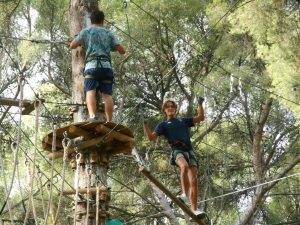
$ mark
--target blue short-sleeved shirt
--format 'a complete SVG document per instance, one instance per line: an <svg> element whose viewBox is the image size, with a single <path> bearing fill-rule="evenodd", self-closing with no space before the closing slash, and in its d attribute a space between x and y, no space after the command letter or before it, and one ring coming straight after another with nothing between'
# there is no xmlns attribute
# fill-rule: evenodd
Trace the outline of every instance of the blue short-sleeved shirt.
<svg viewBox="0 0 300 225"><path fill-rule="evenodd" d="M194 126L193 119L194 118L173 118L169 120L167 120L162 122L157 125L154 131L156 133L160 136L161 135L165 136L170 144L171 144L175 141L180 141L184 143L191 149L192 149L192 147L190 137L190 127Z"/></svg>
<svg viewBox="0 0 300 225"><path fill-rule="evenodd" d="M118 40L114 34L110 32L106 29L102 27L91 26L80 31L79 35L75 37L75 40L82 45L82 46L85 50L86 58L89 58L99 56L106 56L110 58L110 52L115 50L115 46L120 44L119 40ZM96 60L92 60L87 62L85 66L85 70L98 67L97 66L97 62ZM103 68L111 68L111 65L109 61L102 61L101 64Z"/></svg>

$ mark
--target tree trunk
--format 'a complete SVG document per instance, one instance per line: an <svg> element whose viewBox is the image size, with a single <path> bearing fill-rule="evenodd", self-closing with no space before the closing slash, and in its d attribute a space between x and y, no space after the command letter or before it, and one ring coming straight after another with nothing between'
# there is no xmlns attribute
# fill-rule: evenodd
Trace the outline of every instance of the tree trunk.
<svg viewBox="0 0 300 225"><path fill-rule="evenodd" d="M69 20L70 34L72 38L79 33L83 28L87 27L90 23L89 15L93 10L98 9L98 0L71 0L69 7ZM84 66L84 56L83 49L79 47L78 49L72 50L72 82L73 86L72 91L72 99L73 103L77 103L81 104L85 102L85 97L83 89L83 75L82 77ZM77 122L86 119L87 113L84 106L79 106L77 111L74 115L74 121Z"/></svg>
<svg viewBox="0 0 300 225"><path fill-rule="evenodd" d="M81 155L82 159L77 161L77 170L75 173L75 187L80 189L85 187L88 191L91 187L95 187L100 184L106 186L107 182L108 156L102 154L95 157L95 153L89 152L89 153ZM74 200L76 201L74 219L76 225L89 225L98 224L103 225L106 223L107 215L109 194L102 196L103 193L100 194L100 200L95 198L97 198L97 194L91 194L87 193L80 198L75 196ZM83 28L87 27L90 23L89 15L93 10L98 9L98 0L71 0L69 7L69 24L71 37L73 37L79 33ZM72 82L73 86L72 91L72 102L82 104L85 102L85 97L83 85L84 55L84 51L80 46L78 48L72 51ZM75 123L87 119L87 109L83 106L78 106L77 111L73 114ZM100 162L96 163L90 161L96 157L100 158ZM94 203L98 200L98 205ZM101 151L97 151L96 156L99 152Z"/></svg>
<svg viewBox="0 0 300 225"><path fill-rule="evenodd" d="M268 98L263 106L261 114L257 125L254 132L253 145L253 149L252 147L253 153L253 161L254 165L255 175L256 184L261 184L263 181L264 172L263 170L264 166L264 162L263 158L261 145L263 133L263 129L267 120L272 104L273 99L272 98Z"/></svg>
<svg viewBox="0 0 300 225"><path fill-rule="evenodd" d="M266 123L272 104L273 99L272 98L268 98L262 108L258 123L255 129L253 140L252 152L253 154L253 163L255 174L255 181L256 185L263 183L264 179L264 172L263 170L264 166L264 162L263 158L261 145L263 133L263 129ZM249 224L250 222L253 218L262 202L263 202L264 194L267 192L262 188L264 187L260 186L256 188L252 204L246 211L243 218L242 219L240 224L243 225Z"/></svg>

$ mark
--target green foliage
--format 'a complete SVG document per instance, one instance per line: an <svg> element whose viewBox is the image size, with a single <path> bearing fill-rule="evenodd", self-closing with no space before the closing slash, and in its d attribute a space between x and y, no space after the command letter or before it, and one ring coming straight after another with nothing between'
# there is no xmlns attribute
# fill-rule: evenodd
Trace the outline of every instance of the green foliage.
<svg viewBox="0 0 300 225"><path fill-rule="evenodd" d="M258 0L241 2L233 7L236 1L215 0L211 1L181 0L167 1L128 1L126 6L122 0L100 1L99 5L105 12L108 28L116 33L128 51L124 58L112 53L115 76L114 97L116 107L114 119L130 128L134 132L137 150L143 159L149 152L152 173L175 194L180 192L179 170L169 165L169 145L164 141L150 144L143 134L141 114L150 119L151 129L163 119L160 108L165 98L173 98L179 103L179 116L194 116L197 112L196 96L205 96L206 118L205 122L191 130L194 149L199 159L198 180L201 200L207 199L255 185L256 181L253 163L253 137L262 112L263 104L270 95L275 98L263 132L261 146L263 159L265 163L263 181L271 180L299 155L299 86L299 4L295 1ZM69 124L68 110L72 91L71 56L67 41L69 34L68 9L69 1L32 0L0 2L1 33L31 40L18 40L1 38L1 76L0 97L11 97L17 94L17 77L26 62L24 75L41 99L46 99L41 112L38 149L42 149L40 141L45 134L53 129L53 118L58 119L58 126ZM150 184L138 171L138 166L131 156L122 155L111 158L109 175L112 181L112 198L110 212L112 217L122 219L129 224L165 224L169 222L164 214L156 215L162 211L157 198ZM268 192L269 197L258 207L260 212L252 216L268 224L297 220L299 198L295 195L273 195L277 193L299 193L299 178L293 178L280 182ZM199 204L208 212L215 224L229 225L238 224L242 214L248 213L243 205L255 192L250 190ZM29 116L23 116L20 152L20 180L25 183L26 177L25 154L32 158L34 151L35 119L34 112ZM8 106L0 106L5 118L0 121L6 141L11 142L18 136L17 122L4 113ZM37 165L44 174L41 179L46 185L51 173L51 164L46 160L48 152L40 151L37 156ZM73 213L71 205L72 199L63 198L62 211L58 218L62 225L67 223ZM5 173L9 178L13 170L13 152L6 151L5 156ZM11 200L16 205L28 192L28 184L22 189L16 191ZM15 219L24 219L24 209L20 205L13 210ZM185 224L180 211L173 203L169 202L181 224ZM44 218L41 201L36 201L37 214L40 221ZM73 173L70 169L66 175L68 183L73 183ZM56 174L62 171L61 162L55 162ZM53 192L54 209L58 201L58 191ZM32 41L37 39L52 40L43 44ZM48 203L46 188L44 188L44 201ZM1 177L0 190L4 190L4 183ZM299 163L290 173L299 171ZM5 198L4 191L0 191L1 199ZM36 99L26 93L26 99ZM58 179L55 185L59 187L62 181ZM43 198L38 194L37 199Z"/></svg>

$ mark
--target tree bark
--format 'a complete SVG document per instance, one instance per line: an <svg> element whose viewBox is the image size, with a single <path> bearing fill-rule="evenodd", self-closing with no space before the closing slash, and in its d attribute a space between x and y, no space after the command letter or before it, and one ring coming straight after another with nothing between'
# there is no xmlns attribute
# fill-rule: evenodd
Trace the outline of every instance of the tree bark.
<svg viewBox="0 0 300 225"><path fill-rule="evenodd" d="M263 106L261 114L257 125L254 132L253 145L252 149L253 155L253 159L255 174L256 184L259 184L263 182L263 175L264 171L263 170L264 166L264 162L263 157L261 145L263 133L263 129L265 125L270 112L273 100L272 98L268 98Z"/></svg>
<svg viewBox="0 0 300 225"><path fill-rule="evenodd" d="M72 38L77 34L90 23L89 16L91 11L98 8L98 0L71 0L69 7L69 20L70 34ZM72 82L73 86L72 91L72 99L73 103L79 103L81 104L85 102L85 97L83 89L83 75L82 77L84 66L84 50L80 47L72 51ZM84 120L87 116L87 112L83 106L79 106L77 113L74 113L74 121L76 122Z"/></svg>
<svg viewBox="0 0 300 225"><path fill-rule="evenodd" d="M76 201L74 219L76 225L91 225L98 224L103 225L106 223L109 195L107 192L104 197L102 192L100 195L99 207L97 207L92 203L97 200L95 194L91 194L87 191L84 195L84 201L78 201L81 199L75 196L74 200ZM107 177L108 163L105 159L110 157L106 155L101 155L101 162L94 164L90 161L91 154L87 153L82 155L82 161L78 162L75 175L75 188L82 189L86 188L88 190L92 187L96 187L99 182L103 185L107 187ZM73 37L90 24L89 16L92 11L98 9L98 0L71 0L69 7L69 24L71 37ZM83 86L83 76L82 76L84 68L84 50L80 47L72 51L72 99L73 103L78 103L82 105L85 101L85 96ZM83 106L78 106L78 110L73 114L75 123L87 119L87 109Z"/></svg>
<svg viewBox="0 0 300 225"><path fill-rule="evenodd" d="M256 185L263 183L264 179L264 172L263 170L264 166L264 162L263 158L261 145L263 133L263 129L265 125L269 115L271 108L273 100L272 98L268 97L263 105L261 113L257 124L254 133L252 150L253 158L253 163L255 174L255 181ZM267 191L261 186L260 186L256 188L252 203L250 207L246 210L246 212L243 217L240 224L243 225L249 224L257 212L258 209L264 200L264 195Z"/></svg>

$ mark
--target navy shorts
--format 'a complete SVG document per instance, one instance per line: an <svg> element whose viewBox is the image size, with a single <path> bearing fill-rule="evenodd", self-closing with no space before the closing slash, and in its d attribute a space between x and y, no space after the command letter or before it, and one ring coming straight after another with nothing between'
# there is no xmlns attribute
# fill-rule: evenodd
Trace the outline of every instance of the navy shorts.
<svg viewBox="0 0 300 225"><path fill-rule="evenodd" d="M91 76L93 78L85 78L84 81L84 89L86 92L89 91L97 89L95 90L100 90L100 92L112 95L112 86L114 81L114 77L113 72L111 68L93 68L91 69L87 69L84 73L84 77L89 77Z"/></svg>

